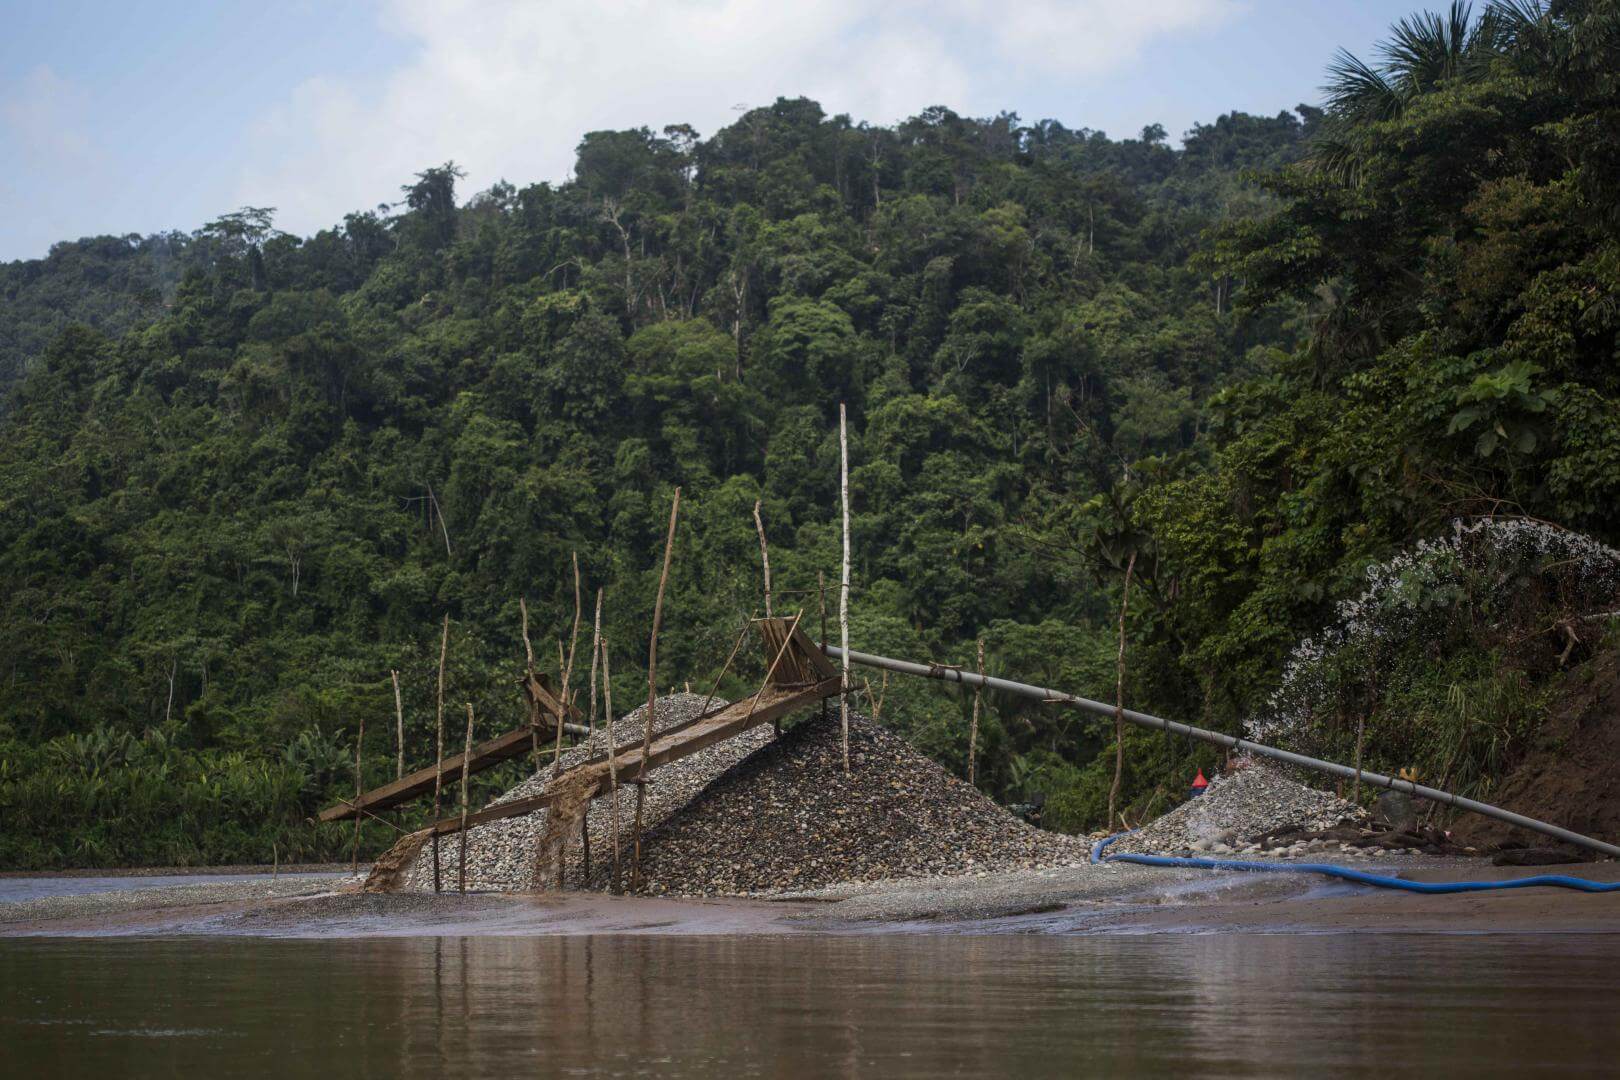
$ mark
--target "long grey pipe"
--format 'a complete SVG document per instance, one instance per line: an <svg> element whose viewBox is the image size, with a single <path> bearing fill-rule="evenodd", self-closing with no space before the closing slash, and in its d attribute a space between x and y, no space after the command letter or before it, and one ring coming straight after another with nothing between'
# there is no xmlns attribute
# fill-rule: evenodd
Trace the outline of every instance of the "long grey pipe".
<svg viewBox="0 0 1620 1080"><path fill-rule="evenodd" d="M1345 779L1360 777L1362 781L1486 816L1613 857L1620 857L1620 847L1532 818L1454 794L1363 769L1359 772L1354 768L1168 720L1124 708L1122 718L1138 726L1182 735L1233 750L1246 752ZM915 663L849 650L848 658L851 663L898 672L983 687L1041 701L1071 705L1100 716L1113 718L1116 710L1113 705L1046 688L941 666ZM845 651L835 646L824 646L827 655L842 659Z"/></svg>

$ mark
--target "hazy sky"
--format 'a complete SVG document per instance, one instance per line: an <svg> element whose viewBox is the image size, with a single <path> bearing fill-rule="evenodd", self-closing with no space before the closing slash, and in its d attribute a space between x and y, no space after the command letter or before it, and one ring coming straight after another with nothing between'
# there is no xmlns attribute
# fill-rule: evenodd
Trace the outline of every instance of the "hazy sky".
<svg viewBox="0 0 1620 1080"><path fill-rule="evenodd" d="M1382 0L818 0L595 0L589 3L501 0L281 0L223 3L0 1L0 260L41 256L57 240L96 234L189 229L240 205L275 206L279 227L305 234L340 221L344 213L399 199L399 186L418 170L453 158L468 172L463 196L503 178L519 183L566 178L580 134L593 129L687 122L707 136L747 107L802 93L856 119L889 124L937 103L974 116L1011 111L1124 136L1159 121L1173 136L1232 109L1268 114L1318 99L1323 68L1339 45L1365 55L1391 22L1423 4Z"/></svg>

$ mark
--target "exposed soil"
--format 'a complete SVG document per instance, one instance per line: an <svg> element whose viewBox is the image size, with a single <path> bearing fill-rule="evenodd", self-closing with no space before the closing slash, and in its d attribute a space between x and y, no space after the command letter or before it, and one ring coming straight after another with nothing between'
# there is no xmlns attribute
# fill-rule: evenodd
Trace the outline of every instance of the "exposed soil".
<svg viewBox="0 0 1620 1080"><path fill-rule="evenodd" d="M1612 843L1620 843L1620 650L1609 650L1567 672L1556 685L1549 717L1529 751L1485 801ZM1483 849L1509 844L1547 847L1548 838L1476 815L1463 815L1451 826L1455 841Z"/></svg>

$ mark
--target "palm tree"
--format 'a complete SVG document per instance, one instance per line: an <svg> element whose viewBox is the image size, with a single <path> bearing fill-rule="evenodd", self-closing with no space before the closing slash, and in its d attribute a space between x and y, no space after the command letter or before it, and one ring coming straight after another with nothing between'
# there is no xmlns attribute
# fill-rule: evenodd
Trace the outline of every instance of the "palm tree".
<svg viewBox="0 0 1620 1080"><path fill-rule="evenodd" d="M1348 136L1365 124L1399 119L1415 99L1450 80L1479 74L1496 54L1499 35L1494 3L1483 19L1474 22L1470 2L1454 0L1445 14L1427 12L1406 16L1391 27L1390 38L1376 46L1378 61L1372 65L1341 48L1330 64L1325 89L1328 121L1314 158L1322 170L1342 183L1354 183L1360 175L1360 158ZM1503 6L1539 12L1535 0L1509 0Z"/></svg>

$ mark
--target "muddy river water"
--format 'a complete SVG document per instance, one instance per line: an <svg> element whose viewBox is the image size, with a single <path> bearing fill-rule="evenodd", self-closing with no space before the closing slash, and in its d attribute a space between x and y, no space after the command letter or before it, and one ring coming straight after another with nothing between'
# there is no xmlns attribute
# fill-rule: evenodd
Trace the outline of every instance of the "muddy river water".
<svg viewBox="0 0 1620 1080"><path fill-rule="evenodd" d="M231 937L85 937L0 939L0 1076L237 1075L364 1077L566 1075L757 1076L1392 1075L1499 1075L1539 1069L1613 1075L1620 1015L1620 940L1615 935L1183 934L1146 935L510 936L295 939Z"/></svg>

